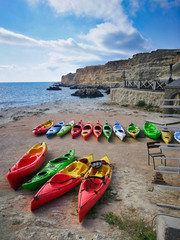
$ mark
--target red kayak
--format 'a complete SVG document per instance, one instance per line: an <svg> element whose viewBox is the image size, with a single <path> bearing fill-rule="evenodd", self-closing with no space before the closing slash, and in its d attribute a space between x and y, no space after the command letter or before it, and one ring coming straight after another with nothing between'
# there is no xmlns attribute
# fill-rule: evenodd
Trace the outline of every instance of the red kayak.
<svg viewBox="0 0 180 240"><path fill-rule="evenodd" d="M93 132L97 140L97 142L102 133L102 127L99 122L98 120L97 122L93 127Z"/></svg>
<svg viewBox="0 0 180 240"><path fill-rule="evenodd" d="M18 189L30 174L39 169L40 167L43 163L47 154L47 147L46 143L42 142L44 143L39 143L33 146L17 163L10 169L6 175L7 179L8 179L9 183L14 190Z"/></svg>
<svg viewBox="0 0 180 240"><path fill-rule="evenodd" d="M108 157L104 155L104 157L97 161L95 161L91 163L91 167L87 174L83 180L80 186L78 197L78 206L79 222L81 222L87 213L96 203L99 200L106 190L110 183L112 175L112 169L110 161Z"/></svg>
<svg viewBox="0 0 180 240"><path fill-rule="evenodd" d="M93 126L91 122L89 120L88 123L85 125L84 126L82 130L81 134L83 137L85 141L87 137L91 135L89 134L91 134L93 130Z"/></svg>
<svg viewBox="0 0 180 240"><path fill-rule="evenodd" d="M71 132L72 138L73 138L80 134L82 130L83 127L82 120L80 121L72 127Z"/></svg>
<svg viewBox="0 0 180 240"><path fill-rule="evenodd" d="M87 172L89 168L90 164L93 160L93 156L92 154L80 159L79 159L75 161L59 172L55 174L52 178L45 183L32 200L31 203L31 211L33 211L40 207L46 203L58 197L59 197L69 191L80 183Z"/></svg>
<svg viewBox="0 0 180 240"><path fill-rule="evenodd" d="M52 120L48 120L48 121L41 124L34 129L33 128L33 132L35 135L39 135L44 134L54 125L54 121Z"/></svg>

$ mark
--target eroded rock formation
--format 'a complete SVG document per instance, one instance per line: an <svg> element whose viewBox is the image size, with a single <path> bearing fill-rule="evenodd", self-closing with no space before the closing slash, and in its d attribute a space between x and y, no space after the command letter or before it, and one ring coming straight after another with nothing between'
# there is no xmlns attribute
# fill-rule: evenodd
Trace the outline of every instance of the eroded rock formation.
<svg viewBox="0 0 180 240"><path fill-rule="evenodd" d="M140 53L135 55L131 58L124 60L112 61L108 62L104 65L88 66L84 68L77 69L75 73L70 73L64 76L62 76L61 83L71 86L77 84L100 85L106 85L112 87L117 87L122 85L123 80L160 80L164 79L168 80L170 76L170 64L173 64L172 71L172 78L176 79L180 77L180 49L165 50L161 49L163 50L158 50L147 53Z"/></svg>

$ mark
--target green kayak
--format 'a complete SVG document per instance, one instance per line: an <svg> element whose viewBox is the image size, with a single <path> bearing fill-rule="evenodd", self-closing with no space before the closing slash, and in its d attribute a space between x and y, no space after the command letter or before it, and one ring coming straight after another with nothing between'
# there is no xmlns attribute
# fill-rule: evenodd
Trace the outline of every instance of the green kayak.
<svg viewBox="0 0 180 240"><path fill-rule="evenodd" d="M40 171L31 179L27 182L22 185L23 187L24 188L28 190L34 190L38 189L48 180L54 175L61 170L71 163L73 161L75 154L75 149L72 149L67 153L63 155L58 158L53 159L48 162L44 168Z"/></svg>
<svg viewBox="0 0 180 240"><path fill-rule="evenodd" d="M109 141L110 138L112 134L112 128L107 121L107 119L105 123L103 126L103 132L108 141Z"/></svg>
<svg viewBox="0 0 180 240"><path fill-rule="evenodd" d="M72 121L71 121L63 126L57 134L59 137L63 136L64 135L71 130L71 129L75 122L73 119Z"/></svg>
<svg viewBox="0 0 180 240"><path fill-rule="evenodd" d="M127 127L127 130L128 134L134 138L136 138L136 137L139 133L140 132L140 128L136 125L132 123Z"/></svg>
<svg viewBox="0 0 180 240"><path fill-rule="evenodd" d="M153 124L149 122L148 122L144 124L143 129L145 135L152 139L157 139L161 136L161 132L157 130L157 127Z"/></svg>

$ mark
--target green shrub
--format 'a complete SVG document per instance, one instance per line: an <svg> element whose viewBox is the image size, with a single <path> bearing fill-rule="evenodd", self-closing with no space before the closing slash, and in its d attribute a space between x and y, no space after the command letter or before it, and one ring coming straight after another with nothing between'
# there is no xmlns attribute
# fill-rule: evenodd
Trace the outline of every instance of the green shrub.
<svg viewBox="0 0 180 240"><path fill-rule="evenodd" d="M144 107L146 105L145 101L141 100L139 100L136 105L136 106L140 107Z"/></svg>
<svg viewBox="0 0 180 240"><path fill-rule="evenodd" d="M128 104L123 104L120 106L124 107L128 107L130 105Z"/></svg>
<svg viewBox="0 0 180 240"><path fill-rule="evenodd" d="M151 111L153 110L153 105L152 104L148 104L144 109L144 110Z"/></svg>

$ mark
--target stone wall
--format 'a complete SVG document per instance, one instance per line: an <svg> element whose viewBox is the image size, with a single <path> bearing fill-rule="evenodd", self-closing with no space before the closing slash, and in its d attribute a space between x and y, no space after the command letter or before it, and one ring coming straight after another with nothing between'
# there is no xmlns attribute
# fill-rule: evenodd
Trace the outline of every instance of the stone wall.
<svg viewBox="0 0 180 240"><path fill-rule="evenodd" d="M162 102L156 101L158 99L164 99L165 93L163 92L158 92L146 91L130 89L120 88L111 88L109 99L110 102L113 103L117 103L121 105L124 104L132 105L136 105L138 101L142 100L143 101L148 105L151 104L154 106L158 106L162 105Z"/></svg>

